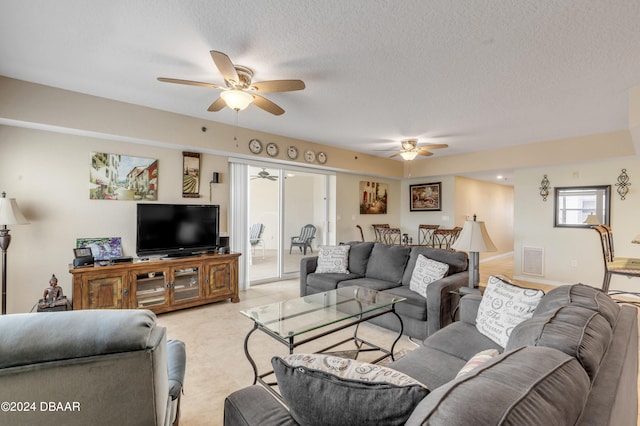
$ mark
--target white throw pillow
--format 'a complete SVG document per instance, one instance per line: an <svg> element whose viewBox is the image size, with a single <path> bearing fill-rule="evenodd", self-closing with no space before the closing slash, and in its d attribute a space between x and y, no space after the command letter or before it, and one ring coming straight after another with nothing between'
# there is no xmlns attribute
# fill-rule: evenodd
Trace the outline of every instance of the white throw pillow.
<svg viewBox="0 0 640 426"><path fill-rule="evenodd" d="M348 274L348 259L350 247L349 245L340 245L338 246L321 246L319 249L319 253L315 273L339 273Z"/></svg>
<svg viewBox="0 0 640 426"><path fill-rule="evenodd" d="M504 348L514 327L523 321L532 317L534 311L544 294L542 290L525 288L516 286L498 277L491 276L479 306L476 321L476 327L480 333L486 336Z"/></svg>
<svg viewBox="0 0 640 426"><path fill-rule="evenodd" d="M413 270L410 282L410 289L420 294L426 298L427 296L427 288L429 284L442 278L446 275L449 269L449 265L448 264L436 261L419 254Z"/></svg>
<svg viewBox="0 0 640 426"><path fill-rule="evenodd" d="M456 378L461 376L467 373L480 366L492 358L499 355L501 353L496 349L488 349L475 354L465 365L461 370L457 373Z"/></svg>

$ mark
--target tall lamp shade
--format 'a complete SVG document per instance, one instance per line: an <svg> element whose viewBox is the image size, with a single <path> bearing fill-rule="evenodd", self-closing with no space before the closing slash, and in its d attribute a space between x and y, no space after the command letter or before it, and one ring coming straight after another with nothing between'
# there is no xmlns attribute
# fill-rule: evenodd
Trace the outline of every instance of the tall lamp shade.
<svg viewBox="0 0 640 426"><path fill-rule="evenodd" d="M456 250L461 250L469 252L469 287L474 288L478 286L479 280L479 252L490 252L497 251L496 247L489 236L483 221L476 221L474 215L474 220L466 220L460 235L451 247Z"/></svg>
<svg viewBox="0 0 640 426"><path fill-rule="evenodd" d="M9 233L8 225L27 224L29 223L20 210L15 199L11 198L6 198L6 194L4 191L0 200L0 248L2 251L2 315L6 314L6 304L7 274L7 251L11 241L11 236Z"/></svg>
<svg viewBox="0 0 640 426"><path fill-rule="evenodd" d="M594 214L589 214L583 223L585 224L592 225L600 225L600 223L596 215Z"/></svg>

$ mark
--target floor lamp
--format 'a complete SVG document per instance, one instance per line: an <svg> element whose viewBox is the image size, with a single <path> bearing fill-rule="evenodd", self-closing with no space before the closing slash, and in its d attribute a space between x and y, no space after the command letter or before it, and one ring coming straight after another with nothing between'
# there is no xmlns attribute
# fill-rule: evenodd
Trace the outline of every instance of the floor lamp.
<svg viewBox="0 0 640 426"><path fill-rule="evenodd" d="M451 247L456 250L468 251L469 255L469 280L468 287L477 289L479 281L479 252L488 252L497 251L497 249L491 240L486 229L484 221L476 221L475 214L473 220L466 220L460 235Z"/></svg>
<svg viewBox="0 0 640 426"><path fill-rule="evenodd" d="M6 225L27 224L28 222L19 209L16 200L12 198L6 198L6 194L4 191L0 200L0 248L2 251L2 315L6 315L6 306L7 272L7 251L11 241L11 236Z"/></svg>

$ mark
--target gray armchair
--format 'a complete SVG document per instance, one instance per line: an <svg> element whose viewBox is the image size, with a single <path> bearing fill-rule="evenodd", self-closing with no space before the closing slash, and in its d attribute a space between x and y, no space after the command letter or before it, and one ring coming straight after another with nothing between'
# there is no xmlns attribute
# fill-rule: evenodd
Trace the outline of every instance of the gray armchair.
<svg viewBox="0 0 640 426"><path fill-rule="evenodd" d="M34 424L45 425L123 425L127 424L162 425L177 424L179 417L179 404L185 370L185 348L182 342L175 340L166 342L166 328L156 325L156 316L149 310L79 310L62 312L18 314L0 316L0 401L12 401L33 404L28 410L0 412L0 423L12 425Z"/></svg>

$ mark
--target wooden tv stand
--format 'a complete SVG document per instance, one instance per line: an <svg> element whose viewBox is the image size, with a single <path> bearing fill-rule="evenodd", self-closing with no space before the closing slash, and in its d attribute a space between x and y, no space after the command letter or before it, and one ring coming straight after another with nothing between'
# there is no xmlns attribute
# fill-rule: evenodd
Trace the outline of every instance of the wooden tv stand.
<svg viewBox="0 0 640 426"><path fill-rule="evenodd" d="M173 259L164 260L153 258L147 261L137 259L132 262L111 264L102 267L98 262L95 266L72 268L68 271L73 275L73 309L124 309L145 308L160 313L198 306L228 299L235 303L239 302L238 287L238 264L239 252L228 254L209 254Z"/></svg>

